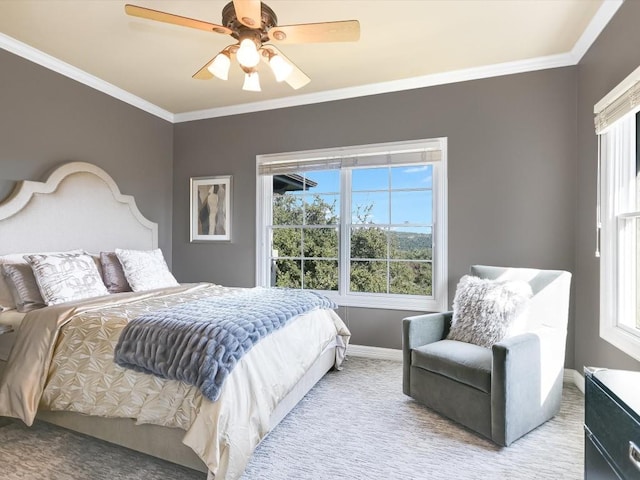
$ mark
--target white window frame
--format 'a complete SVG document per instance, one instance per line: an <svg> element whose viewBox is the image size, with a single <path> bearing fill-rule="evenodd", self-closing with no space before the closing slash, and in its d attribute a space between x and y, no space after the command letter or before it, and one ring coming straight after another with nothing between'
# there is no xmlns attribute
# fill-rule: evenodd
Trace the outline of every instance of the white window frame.
<svg viewBox="0 0 640 480"><path fill-rule="evenodd" d="M432 269L432 296L403 295L399 294L375 294L356 292L347 292L349 281L346 268L340 268L339 292L321 291L340 306L363 307L417 311L446 311L448 307L447 281L448 277L447 236L447 138L436 139L389 143L262 155L256 156L256 209L256 285L263 286L270 286L270 243L266 233L272 221L272 176L261 176L258 169L261 164L277 161L282 162L320 158L324 159L354 157L384 153L394 153L424 149L433 149L435 145L441 153L441 159L433 163L433 194ZM339 264L349 257L349 232L351 213L349 209L351 191L341 184L341 191L346 193L340 198L341 222L339 245ZM341 175L341 182L346 182L346 175Z"/></svg>
<svg viewBox="0 0 640 480"><path fill-rule="evenodd" d="M638 289L636 270L636 231L624 226L640 216L635 203L637 130L636 125L636 115L640 109L638 98L640 91L640 66L599 102L594 106L596 132L599 136L598 147L598 206L597 225L598 231L596 255L600 257L600 310L599 333L602 338L635 359L640 361L640 329L627 325L635 322L636 313L629 299L636 298Z"/></svg>

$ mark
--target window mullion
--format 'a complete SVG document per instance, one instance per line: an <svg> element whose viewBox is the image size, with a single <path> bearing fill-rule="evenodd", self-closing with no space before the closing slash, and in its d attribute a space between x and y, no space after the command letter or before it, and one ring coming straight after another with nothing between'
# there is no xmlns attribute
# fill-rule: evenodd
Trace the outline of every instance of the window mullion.
<svg viewBox="0 0 640 480"><path fill-rule="evenodd" d="M386 264L386 284L387 282L386 288L387 294L391 293L391 267L390 269L391 261L391 256L390 235L391 230L389 226L392 222L392 180L391 176L392 174L391 167L388 167L387 172L387 181L388 179L387 187L388 209L388 225L384 229L386 236L387 241Z"/></svg>
<svg viewBox="0 0 640 480"><path fill-rule="evenodd" d="M256 250L257 263L256 274L256 284L264 286L270 285L272 248L272 229L271 227L273 223L272 214L273 194L271 177L259 177L258 190L257 206L259 214L257 216L257 230L260 234L256 236L259 240Z"/></svg>
<svg viewBox="0 0 640 480"><path fill-rule="evenodd" d="M352 197L351 192L351 169L343 168L340 174L340 197L341 207L339 232L340 236L339 249L339 294L342 296L346 295L349 291L350 249L351 213L351 201Z"/></svg>

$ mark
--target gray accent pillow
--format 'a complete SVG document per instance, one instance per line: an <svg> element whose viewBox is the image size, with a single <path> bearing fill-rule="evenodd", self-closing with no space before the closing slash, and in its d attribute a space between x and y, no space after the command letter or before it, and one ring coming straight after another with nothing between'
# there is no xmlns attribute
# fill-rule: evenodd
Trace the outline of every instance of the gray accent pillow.
<svg viewBox="0 0 640 480"><path fill-rule="evenodd" d="M102 267L102 277L105 285L110 293L115 293L128 292L132 291L124 273L122 265L115 252L100 252L100 263Z"/></svg>
<svg viewBox="0 0 640 480"><path fill-rule="evenodd" d="M461 279L457 287L453 303L453 310L452 325L447 339L470 343L489 348L506 337L511 326L521 314L525 312L527 304L532 295L531 285L524 281L503 281L486 279L465 275Z"/></svg>
<svg viewBox="0 0 640 480"><path fill-rule="evenodd" d="M46 304L51 305L98 296L109 295L108 291L103 283L94 259L89 254L61 254L47 255L37 254L35 255L25 255L25 259L31 266L41 294Z"/></svg>
<svg viewBox="0 0 640 480"><path fill-rule="evenodd" d="M132 250L116 249L115 252L122 265L127 280L133 291L136 292L168 287L178 286L179 284L169 270L161 250L159 249L145 251L137 250Z"/></svg>
<svg viewBox="0 0 640 480"><path fill-rule="evenodd" d="M45 307L46 305L40 293L39 288L30 265L26 263L18 264L6 264L2 265L2 273L11 292L17 311L24 313L37 309Z"/></svg>

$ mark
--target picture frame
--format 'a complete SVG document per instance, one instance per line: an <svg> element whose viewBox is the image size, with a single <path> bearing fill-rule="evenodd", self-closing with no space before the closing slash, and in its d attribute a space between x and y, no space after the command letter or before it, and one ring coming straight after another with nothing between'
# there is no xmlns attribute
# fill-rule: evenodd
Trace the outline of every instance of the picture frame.
<svg viewBox="0 0 640 480"><path fill-rule="evenodd" d="M224 176L196 177L190 178L190 241L194 243L201 242L231 241L231 223L232 175Z"/></svg>

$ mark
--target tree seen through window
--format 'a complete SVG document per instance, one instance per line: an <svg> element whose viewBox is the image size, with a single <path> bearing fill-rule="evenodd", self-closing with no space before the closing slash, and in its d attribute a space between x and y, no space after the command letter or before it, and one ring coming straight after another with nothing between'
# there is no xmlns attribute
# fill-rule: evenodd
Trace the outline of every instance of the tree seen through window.
<svg viewBox="0 0 640 480"><path fill-rule="evenodd" d="M432 296L432 237L433 233L432 166L426 165L415 167L380 167L355 170L349 175L351 204L345 209L341 208L340 171L305 172L292 175L274 175L272 239L272 286L337 291L340 279L340 249L341 229L347 229L348 235L342 236L349 242L348 259L342 260L349 262L348 288L349 292ZM341 210L350 212L350 222L341 221Z"/></svg>

